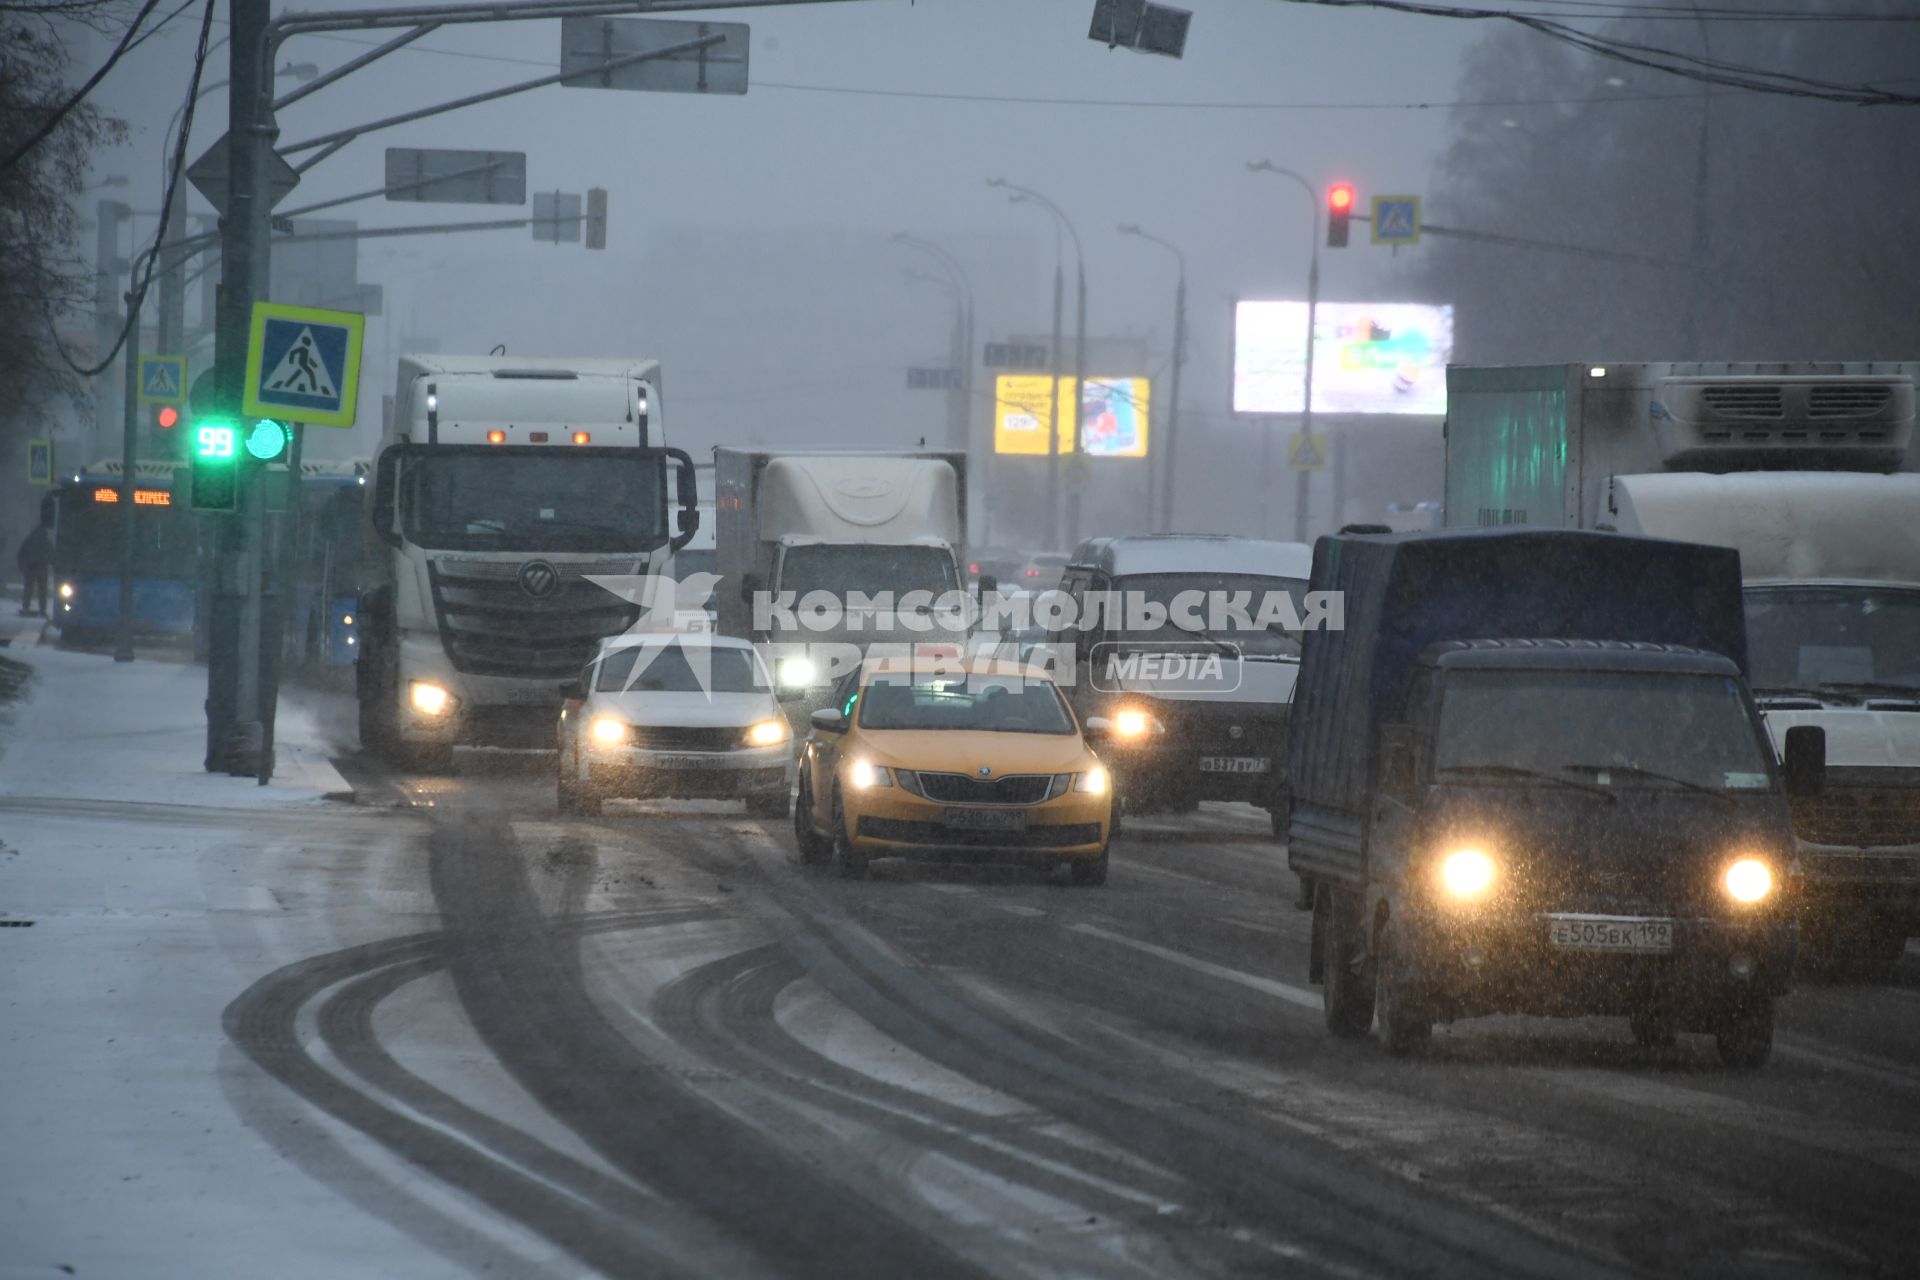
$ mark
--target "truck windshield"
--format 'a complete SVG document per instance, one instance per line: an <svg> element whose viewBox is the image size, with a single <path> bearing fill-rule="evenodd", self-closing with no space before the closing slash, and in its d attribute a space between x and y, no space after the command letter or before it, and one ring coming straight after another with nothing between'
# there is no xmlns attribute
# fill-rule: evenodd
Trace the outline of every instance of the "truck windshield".
<svg viewBox="0 0 1920 1280"><path fill-rule="evenodd" d="M636 645L616 650L603 659L594 688L600 692L694 692L741 693L768 690L766 675L752 652L742 648L696 645L691 648L676 642L666 644ZM706 666L704 681L700 668Z"/></svg>
<svg viewBox="0 0 1920 1280"><path fill-rule="evenodd" d="M1756 689L1819 689L1835 686L1896 686L1920 691L1920 589L1826 586L1808 587L1750 588L1745 595L1752 680Z"/></svg>
<svg viewBox="0 0 1920 1280"><path fill-rule="evenodd" d="M1503 785L1502 770L1522 770L1604 787L1702 787L1718 790L1767 790L1771 777L1757 724L1742 698L1738 682L1724 676L1619 672L1506 670L1455 670L1445 674L1434 751L1434 768L1437 779Z"/></svg>
<svg viewBox="0 0 1920 1280"><path fill-rule="evenodd" d="M407 458L401 477L402 520L407 540L430 549L627 552L649 550L666 541L664 466L659 456L555 448L535 450L492 450Z"/></svg>
<svg viewBox="0 0 1920 1280"><path fill-rule="evenodd" d="M860 725L867 730L961 730L1068 735L1076 729L1057 688L1051 682L1018 677L902 675L873 678L862 692L859 701Z"/></svg>
<svg viewBox="0 0 1920 1280"><path fill-rule="evenodd" d="M920 545L844 544L817 544L788 547L782 560L780 590L793 592L800 598L813 591L824 591L842 599L850 592L875 593L890 592L897 597L913 591L925 591L937 596L958 588L952 556L943 548Z"/></svg>
<svg viewBox="0 0 1920 1280"><path fill-rule="evenodd" d="M1109 624L1109 639L1161 643L1199 636L1236 645L1246 657L1300 657L1301 633L1258 621L1263 604L1284 609L1278 601L1268 602L1274 592L1292 597L1292 616L1298 617L1306 583L1299 579L1247 574L1213 573L1126 575L1113 580L1114 606L1122 610ZM1130 625L1148 619L1137 616L1136 612L1166 615L1159 627Z"/></svg>

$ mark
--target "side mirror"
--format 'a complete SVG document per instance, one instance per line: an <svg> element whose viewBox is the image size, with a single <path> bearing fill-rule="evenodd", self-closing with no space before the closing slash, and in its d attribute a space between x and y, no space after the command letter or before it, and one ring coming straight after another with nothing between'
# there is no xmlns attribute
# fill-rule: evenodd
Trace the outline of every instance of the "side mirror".
<svg viewBox="0 0 1920 1280"><path fill-rule="evenodd" d="M742 575L739 588L741 600L751 603L755 595L763 589L764 580L762 575L756 571L750 571Z"/></svg>
<svg viewBox="0 0 1920 1280"><path fill-rule="evenodd" d="M1821 794L1825 788L1826 760L1826 740L1824 727L1803 725L1790 728L1786 731L1784 745L1784 786L1789 796L1809 796Z"/></svg>
<svg viewBox="0 0 1920 1280"><path fill-rule="evenodd" d="M1414 797L1414 738L1412 726L1403 724L1388 724L1381 727L1380 768L1379 790L1381 794L1404 803L1411 803Z"/></svg>
<svg viewBox="0 0 1920 1280"><path fill-rule="evenodd" d="M587 695L586 690L578 679L562 683L557 687L562 699L573 701L584 701Z"/></svg>
<svg viewBox="0 0 1920 1280"><path fill-rule="evenodd" d="M819 708L810 714L809 721L813 728L826 733L841 734L847 732L849 725L848 718L836 707Z"/></svg>
<svg viewBox="0 0 1920 1280"><path fill-rule="evenodd" d="M1083 724L1083 736L1089 741L1099 741L1104 740L1111 736L1113 726L1111 720L1102 716L1089 716Z"/></svg>
<svg viewBox="0 0 1920 1280"><path fill-rule="evenodd" d="M399 450L390 449L381 454L376 464L373 489L368 507L368 518L374 533L382 542L397 548L402 542L398 529L396 498L397 476L400 460Z"/></svg>
<svg viewBox="0 0 1920 1280"><path fill-rule="evenodd" d="M987 597L996 593L998 589L997 577L989 573L983 573L978 576L977 583L977 595L983 600Z"/></svg>

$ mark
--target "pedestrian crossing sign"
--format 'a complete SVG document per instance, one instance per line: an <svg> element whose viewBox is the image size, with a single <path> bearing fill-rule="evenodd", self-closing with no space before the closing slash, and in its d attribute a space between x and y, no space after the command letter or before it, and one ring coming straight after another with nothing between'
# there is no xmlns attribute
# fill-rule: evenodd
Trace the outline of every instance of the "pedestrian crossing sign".
<svg viewBox="0 0 1920 1280"><path fill-rule="evenodd" d="M144 355L139 358L138 403L180 404L186 399L185 368L185 357L176 355Z"/></svg>
<svg viewBox="0 0 1920 1280"><path fill-rule="evenodd" d="M1375 196L1372 201L1372 243L1397 246L1418 244L1421 237L1421 197L1414 195L1395 195L1391 196Z"/></svg>
<svg viewBox="0 0 1920 1280"><path fill-rule="evenodd" d="M242 412L249 416L327 426L348 427L354 425L364 328L363 314L271 303L255 303L252 311Z"/></svg>
<svg viewBox="0 0 1920 1280"><path fill-rule="evenodd" d="M1297 471L1313 471L1322 469L1326 465L1327 451L1327 437L1323 434L1296 433L1288 439L1287 454L1290 469Z"/></svg>

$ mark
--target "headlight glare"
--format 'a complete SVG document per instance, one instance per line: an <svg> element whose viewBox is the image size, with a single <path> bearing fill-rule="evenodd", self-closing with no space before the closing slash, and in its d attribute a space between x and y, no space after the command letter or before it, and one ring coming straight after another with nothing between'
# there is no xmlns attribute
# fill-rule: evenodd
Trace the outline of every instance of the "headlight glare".
<svg viewBox="0 0 1920 1280"><path fill-rule="evenodd" d="M1134 739L1146 735L1152 727L1153 719L1147 712L1137 709L1130 708L1119 710L1112 719L1114 737L1124 739Z"/></svg>
<svg viewBox="0 0 1920 1280"><path fill-rule="evenodd" d="M1487 854L1477 849L1466 848L1454 851L1444 858L1440 867L1441 881L1448 893L1457 898L1468 899L1483 895L1491 886L1496 876L1495 864Z"/></svg>
<svg viewBox="0 0 1920 1280"><path fill-rule="evenodd" d="M413 681L410 686L410 702L414 710L431 717L437 717L446 713L455 701L449 691L441 685L425 681Z"/></svg>
<svg viewBox="0 0 1920 1280"><path fill-rule="evenodd" d="M62 582L58 588L58 594L62 600L71 600L75 594L75 589L72 583L68 582Z"/></svg>
<svg viewBox="0 0 1920 1280"><path fill-rule="evenodd" d="M589 731L596 742L605 745L617 745L625 743L629 737L629 726L624 722L612 716L598 716L591 722Z"/></svg>
<svg viewBox="0 0 1920 1280"><path fill-rule="evenodd" d="M782 717L762 721L753 725L746 731L745 740L750 747L768 747L787 741L791 733L788 723Z"/></svg>
<svg viewBox="0 0 1920 1280"><path fill-rule="evenodd" d="M894 784L889 770L865 760L854 760L850 766L848 776L849 783L855 790L864 790L892 787Z"/></svg>
<svg viewBox="0 0 1920 1280"><path fill-rule="evenodd" d="M793 657L780 662L777 668L777 680L780 685L791 688L807 687L813 685L817 679L818 671L816 664L810 659L805 657Z"/></svg>
<svg viewBox="0 0 1920 1280"><path fill-rule="evenodd" d="M1755 903L1770 895L1774 887L1774 877L1770 867L1762 860L1754 858L1740 858L1729 864L1723 876L1723 887L1729 896L1742 903Z"/></svg>
<svg viewBox="0 0 1920 1280"><path fill-rule="evenodd" d="M1097 795L1107 794L1110 788L1110 782L1107 770L1099 765L1076 775L1073 785L1073 791Z"/></svg>

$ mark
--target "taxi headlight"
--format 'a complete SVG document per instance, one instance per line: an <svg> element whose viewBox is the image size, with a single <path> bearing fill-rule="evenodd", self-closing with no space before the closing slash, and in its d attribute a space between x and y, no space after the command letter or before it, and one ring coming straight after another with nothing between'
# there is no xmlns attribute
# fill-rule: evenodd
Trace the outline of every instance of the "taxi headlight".
<svg viewBox="0 0 1920 1280"><path fill-rule="evenodd" d="M75 594L75 589L72 583L68 582L62 582L58 588L58 595L63 600L71 600Z"/></svg>
<svg viewBox="0 0 1920 1280"><path fill-rule="evenodd" d="M777 681L782 686L790 688L808 687L814 684L818 675L817 665L810 659L805 657L793 657L780 662L777 667Z"/></svg>
<svg viewBox="0 0 1920 1280"><path fill-rule="evenodd" d="M1107 769L1096 766L1088 770L1075 775L1072 789L1077 792L1099 795L1107 794L1111 785Z"/></svg>
<svg viewBox="0 0 1920 1280"><path fill-rule="evenodd" d="M624 722L612 716L598 716L590 723L589 731L595 742L604 745L622 745L628 741L630 732L629 726Z"/></svg>
<svg viewBox="0 0 1920 1280"><path fill-rule="evenodd" d="M792 734L786 719L776 718L762 721L755 724L746 731L744 739L746 744L751 747L770 747L786 741Z"/></svg>
<svg viewBox="0 0 1920 1280"><path fill-rule="evenodd" d="M1112 718L1112 733L1115 738L1126 740L1141 738L1149 733L1153 726L1153 717L1146 712L1135 708L1120 709Z"/></svg>
<svg viewBox="0 0 1920 1280"><path fill-rule="evenodd" d="M1472 899L1483 895L1491 886L1496 876L1496 867L1491 857L1478 849L1464 848L1447 854L1440 864L1440 882L1451 896L1461 899Z"/></svg>
<svg viewBox="0 0 1920 1280"><path fill-rule="evenodd" d="M894 785L890 770L865 760L854 760L850 766L848 774L848 782L855 790L866 790L880 788L889 788Z"/></svg>
<svg viewBox="0 0 1920 1280"><path fill-rule="evenodd" d="M410 703L414 710L426 716L437 717L447 713L457 700L441 685L426 681L413 681L410 685Z"/></svg>
<svg viewBox="0 0 1920 1280"><path fill-rule="evenodd" d="M1727 866L1722 878L1723 888L1730 897L1741 903L1756 903L1769 896L1774 888L1774 876L1768 864L1756 858L1739 858Z"/></svg>

